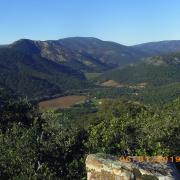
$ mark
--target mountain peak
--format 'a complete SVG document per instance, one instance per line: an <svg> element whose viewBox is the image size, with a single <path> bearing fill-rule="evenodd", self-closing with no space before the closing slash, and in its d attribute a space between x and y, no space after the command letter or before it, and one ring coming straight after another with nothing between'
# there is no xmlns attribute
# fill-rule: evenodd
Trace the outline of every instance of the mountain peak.
<svg viewBox="0 0 180 180"><path fill-rule="evenodd" d="M16 41L11 44L15 44L26 43L31 43L35 41L28 39L20 39Z"/></svg>
<svg viewBox="0 0 180 180"><path fill-rule="evenodd" d="M26 53L26 54L37 53L39 52L39 50L36 44L36 41L35 41L28 39L21 39L17 41L16 41L10 45L8 46L11 47L19 51Z"/></svg>

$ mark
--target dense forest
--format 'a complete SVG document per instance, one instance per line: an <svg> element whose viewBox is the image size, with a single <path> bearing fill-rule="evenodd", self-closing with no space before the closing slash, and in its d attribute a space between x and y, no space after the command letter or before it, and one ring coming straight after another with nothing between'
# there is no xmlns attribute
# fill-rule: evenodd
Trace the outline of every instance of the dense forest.
<svg viewBox="0 0 180 180"><path fill-rule="evenodd" d="M103 82L104 81L109 80L111 79L123 84L129 84L146 83L150 86L159 86L167 84L174 82L179 82L180 72L180 68L179 70L180 64L180 54L178 53L172 53L174 54L170 54L162 56L158 56L146 58L142 60L137 63L132 64L116 69L111 70L102 74L101 76L97 78L97 81Z"/></svg>
<svg viewBox="0 0 180 180"><path fill-rule="evenodd" d="M154 107L131 101L124 99L108 100L104 100L101 105L96 105L92 103L78 105L69 109L63 110L57 110L39 111L38 106L30 103L27 99L21 99L17 101L8 101L1 105L0 114L0 150L1 154L0 161L0 179L11 179L9 178L19 179L86 179L85 164L86 155L90 153L103 152L119 156L124 155L147 155L151 156L155 155L174 156L179 156L180 138L180 98L161 107Z"/></svg>
<svg viewBox="0 0 180 180"><path fill-rule="evenodd" d="M29 55L29 54L21 52L15 48L0 48L0 88L3 88L12 92L12 94L16 94L17 96L33 98L40 99L44 97L52 96L57 94L59 95L71 89L80 89L86 88L92 86L85 80L85 76L80 72L65 66L61 64L57 64L53 62L34 54Z"/></svg>

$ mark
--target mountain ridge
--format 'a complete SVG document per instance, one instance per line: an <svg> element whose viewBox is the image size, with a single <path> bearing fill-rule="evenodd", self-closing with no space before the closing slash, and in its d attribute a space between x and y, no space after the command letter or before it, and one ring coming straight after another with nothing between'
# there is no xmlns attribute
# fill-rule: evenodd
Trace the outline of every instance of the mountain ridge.
<svg viewBox="0 0 180 180"><path fill-rule="evenodd" d="M87 38L74 37L72 38L67 38L58 40L40 41L36 41L25 39L18 40L11 44L0 48L0 88L4 88L23 96L34 97L52 96L56 94L62 94L68 91L69 92L73 90L86 88L94 86L92 83L87 80L85 74L90 73L103 73L103 79L108 78L106 71L114 72L119 71L114 68L122 68L125 66L123 73L120 73L121 79L123 78L123 83L143 83L148 80L153 84L162 84L160 80L155 82L152 78L156 79L153 73L166 78L170 81L174 78L178 81L178 78L173 71L178 72L180 56L172 58L173 57L167 55L150 58L150 54L154 55L154 54L158 53L153 50L146 53L147 50L142 44L139 51L135 48L122 45L117 43L106 41L91 37ZM146 66L142 65L137 68L137 66L132 67L127 64L139 64L144 58L146 62ZM119 73L115 73L110 80L119 80ZM178 47L174 48L174 42L171 41L172 45L171 51L176 51ZM169 78L165 72L166 70L172 74L172 78ZM148 74L149 79L142 79ZM159 50L158 55L163 52ZM162 64L168 67L162 67ZM163 48L162 44L159 49ZM179 44L179 40L175 42ZM132 76L134 71L135 75ZM164 42L159 44L167 43Z"/></svg>
<svg viewBox="0 0 180 180"><path fill-rule="evenodd" d="M165 41L160 41L144 43L132 46L135 48L151 55L152 56L164 54L167 54L176 52L180 51L180 40L163 40Z"/></svg>
<svg viewBox="0 0 180 180"><path fill-rule="evenodd" d="M22 50L26 53L29 51L31 53L39 53L43 57L56 62L61 63L67 63L67 65L75 68L82 71L104 71L112 68L117 66L121 66L130 63L134 63L134 62L144 58L154 56L166 54L173 53L180 51L180 40L170 40L151 42L139 44L131 46L128 46L117 43L118 42L106 41L92 37L69 37L64 39L41 41L39 40L21 39L7 46L10 47L14 46Z"/></svg>
<svg viewBox="0 0 180 180"><path fill-rule="evenodd" d="M30 40L26 39L22 39L11 44L10 47L15 47L26 52L35 53L39 53L43 57L56 62L61 63L67 64L68 66L72 66L83 71L103 71L112 68L117 65L123 65L128 63L133 62L145 56L145 55L138 50L134 50L134 48L126 46L116 43L107 41L103 41L99 39L90 37L86 38L80 37L73 37L71 38L66 38L58 40L38 41Z"/></svg>

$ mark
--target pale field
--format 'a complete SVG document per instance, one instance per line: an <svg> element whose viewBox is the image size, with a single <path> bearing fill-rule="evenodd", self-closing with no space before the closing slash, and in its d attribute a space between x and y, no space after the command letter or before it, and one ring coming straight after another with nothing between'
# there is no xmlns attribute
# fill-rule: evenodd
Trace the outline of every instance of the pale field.
<svg viewBox="0 0 180 180"><path fill-rule="evenodd" d="M84 102L86 100L86 96L79 96L74 95L70 96L66 96L53 99L40 102L39 104L40 108L44 109L51 108L55 109L62 108L68 108L75 105L76 104L78 104Z"/></svg>

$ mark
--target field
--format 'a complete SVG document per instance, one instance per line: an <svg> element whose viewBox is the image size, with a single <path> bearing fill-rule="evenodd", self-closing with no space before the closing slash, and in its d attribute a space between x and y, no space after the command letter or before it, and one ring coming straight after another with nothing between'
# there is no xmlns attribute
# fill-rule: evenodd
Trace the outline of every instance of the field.
<svg viewBox="0 0 180 180"><path fill-rule="evenodd" d="M78 104L84 102L86 100L86 96L79 96L74 95L70 96L66 96L53 99L40 102L39 104L40 108L45 109L51 108L55 109L64 108L68 108L74 106L76 104Z"/></svg>
<svg viewBox="0 0 180 180"><path fill-rule="evenodd" d="M103 73L85 73L86 78L89 80L93 80L101 75Z"/></svg>
<svg viewBox="0 0 180 180"><path fill-rule="evenodd" d="M124 85L122 85L119 83L113 80L109 80L104 82L100 85L102 86L109 87L124 87Z"/></svg>

